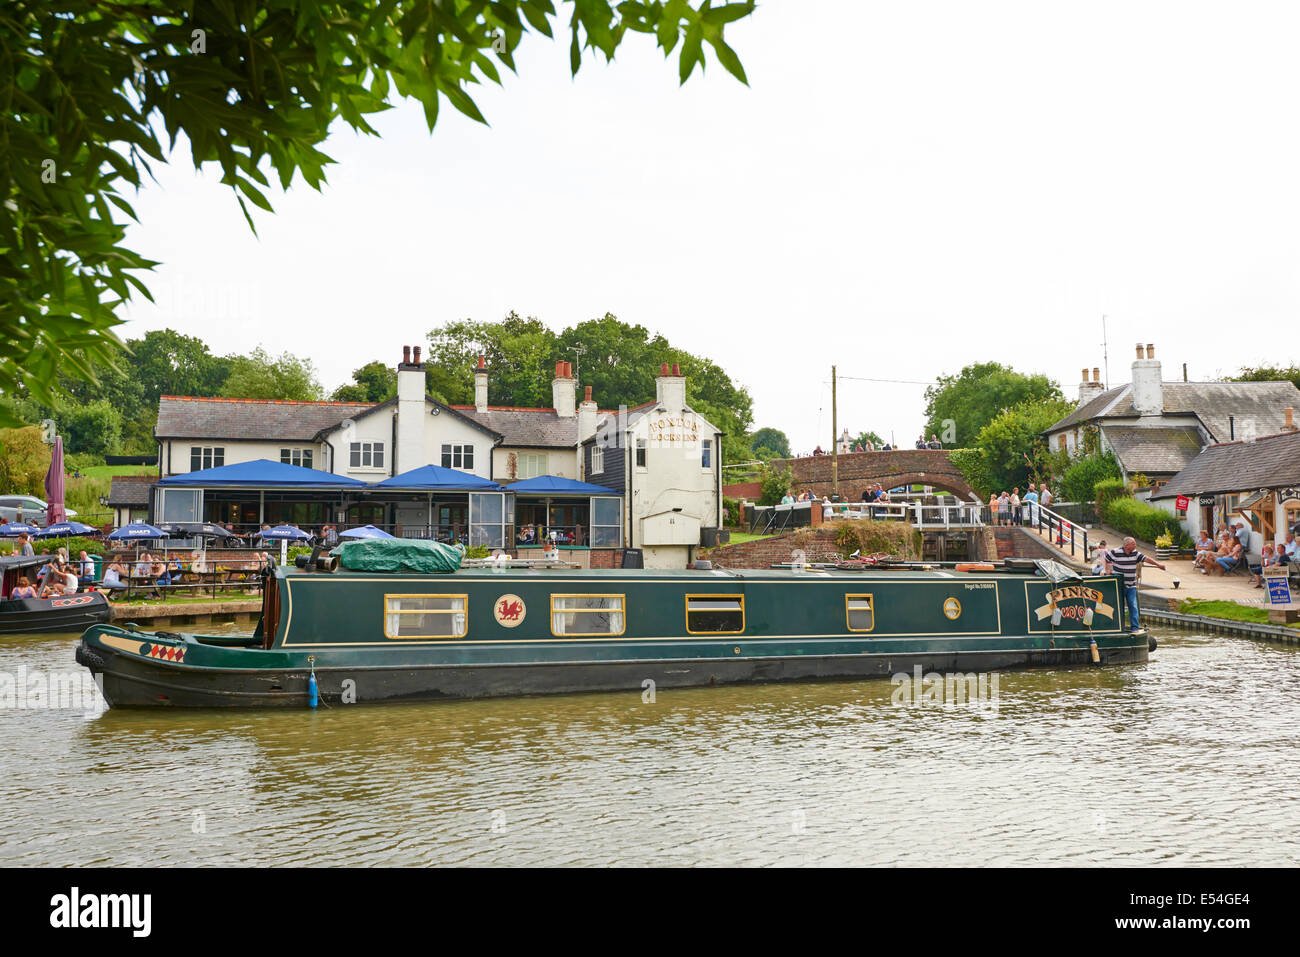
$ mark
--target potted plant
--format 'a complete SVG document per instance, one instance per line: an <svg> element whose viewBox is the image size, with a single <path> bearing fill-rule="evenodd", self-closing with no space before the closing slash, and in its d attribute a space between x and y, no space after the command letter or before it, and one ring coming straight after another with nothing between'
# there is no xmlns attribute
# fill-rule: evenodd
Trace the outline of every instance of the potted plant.
<svg viewBox="0 0 1300 957"><path fill-rule="evenodd" d="M1156 557L1160 560L1166 560L1174 556L1175 550L1172 536L1167 530L1155 539L1156 553Z"/></svg>

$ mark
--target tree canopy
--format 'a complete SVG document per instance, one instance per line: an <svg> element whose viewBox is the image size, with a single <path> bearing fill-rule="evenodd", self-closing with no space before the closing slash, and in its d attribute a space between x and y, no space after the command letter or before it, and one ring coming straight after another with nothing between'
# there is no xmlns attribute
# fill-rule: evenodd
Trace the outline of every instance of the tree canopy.
<svg viewBox="0 0 1300 957"><path fill-rule="evenodd" d="M790 458L790 447L789 440L784 432L776 428L764 427L754 431L750 444L751 451L760 459L766 461L772 458Z"/></svg>
<svg viewBox="0 0 1300 957"><path fill-rule="evenodd" d="M1265 364L1257 367L1244 367L1238 376L1230 377L1229 381L1249 382L1272 381L1290 381L1300 389L1300 365L1293 365L1285 367Z"/></svg>
<svg viewBox="0 0 1300 957"><path fill-rule="evenodd" d="M687 381L687 403L724 432L723 461L743 461L751 455L752 400L746 388L736 385L717 363L679 348L641 326L624 323L611 313L575 325L556 333L534 317L522 318L513 311L499 323L462 319L429 332L428 378L432 395L448 403L470 404L474 399L474 371L479 356L484 354L489 374L489 400L492 405L550 408L556 361L571 361L581 386L592 385L594 398L601 408L633 407L655 397L655 379L663 362L678 364Z"/></svg>
<svg viewBox="0 0 1300 957"><path fill-rule="evenodd" d="M515 70L514 53L530 32L553 37L553 23L562 17L551 0L457 0L439 3L410 0L146 0L115 5L85 0L9 0L0 19L0 69L7 104L0 118L0 395L25 394L53 406L59 377L89 379L119 359L116 308L133 295L150 296L142 276L157 263L123 245L126 223L137 218L127 197L180 140L186 142L195 168L215 161L252 226L246 202L271 212L270 178L286 189L296 178L319 190L331 159L319 149L335 121L374 136L366 116L391 108L393 96L417 99L432 132L443 101L477 121L486 122L469 92L476 83L501 83L501 68ZM705 63L705 44L728 73L746 83L740 60L723 38L726 25L753 12L754 0L720 5L710 0L571 0L568 18L570 70L576 75L587 50L610 60L629 32L650 36L667 56L677 49L680 82ZM12 410L0 409L0 424L12 420Z"/></svg>
<svg viewBox="0 0 1300 957"><path fill-rule="evenodd" d="M1029 482L1047 479L1062 465L1059 456L1049 450L1041 432L1066 415L1073 405L1062 399L1040 400L1034 399L1022 402L1000 413L981 429L976 438L967 448L955 451L949 456L973 488L985 495L1019 487L1023 494Z"/></svg>
<svg viewBox="0 0 1300 957"><path fill-rule="evenodd" d="M1043 374L1023 374L997 362L984 362L967 365L957 376L942 376L926 390L926 436L937 435L945 448L971 447L982 429L1004 411L1025 402L1047 402L1064 399L1059 385Z"/></svg>

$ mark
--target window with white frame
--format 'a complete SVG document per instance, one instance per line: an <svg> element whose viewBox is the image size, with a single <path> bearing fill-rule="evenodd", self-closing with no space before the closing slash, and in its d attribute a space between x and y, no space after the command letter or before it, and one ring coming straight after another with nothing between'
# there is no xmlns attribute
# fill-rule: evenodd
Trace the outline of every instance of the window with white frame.
<svg viewBox="0 0 1300 957"><path fill-rule="evenodd" d="M546 453L519 453L517 457L516 473L519 479L525 479L532 478L547 474L548 462L548 457Z"/></svg>
<svg viewBox="0 0 1300 957"><path fill-rule="evenodd" d="M646 455L647 441L644 439L637 439L635 450L635 466L639 469L646 469Z"/></svg>
<svg viewBox="0 0 1300 957"><path fill-rule="evenodd" d="M712 455L712 440L702 440L701 447L701 465L702 469L711 469Z"/></svg>
<svg viewBox="0 0 1300 957"><path fill-rule="evenodd" d="M592 445L591 462L591 472L595 474L604 472L603 455L603 447L598 443Z"/></svg>
<svg viewBox="0 0 1300 957"><path fill-rule="evenodd" d="M501 493L470 493L469 498L470 513L469 536L470 547L484 546L491 548L504 547L505 541L506 510L505 495Z"/></svg>
<svg viewBox="0 0 1300 957"><path fill-rule="evenodd" d="M552 633L558 636L580 636L621 635L625 629L625 595L600 595L552 594L551 602Z"/></svg>
<svg viewBox="0 0 1300 957"><path fill-rule="evenodd" d="M459 470L472 470L474 466L474 445L442 444L441 449L441 465L445 468L453 468Z"/></svg>
<svg viewBox="0 0 1300 957"><path fill-rule="evenodd" d="M191 461L190 468L191 472L211 468L224 466L224 447L209 447L191 446Z"/></svg>
<svg viewBox="0 0 1300 957"><path fill-rule="evenodd" d="M280 458L281 464L288 464L305 468L313 468L313 452L309 449L297 449L281 448Z"/></svg>
<svg viewBox="0 0 1300 957"><path fill-rule="evenodd" d="M351 442L350 447L349 467L354 468L383 468L385 463L383 442Z"/></svg>
<svg viewBox="0 0 1300 957"><path fill-rule="evenodd" d="M595 547L622 547L622 499L610 496L595 496L591 498L590 515L590 546Z"/></svg>

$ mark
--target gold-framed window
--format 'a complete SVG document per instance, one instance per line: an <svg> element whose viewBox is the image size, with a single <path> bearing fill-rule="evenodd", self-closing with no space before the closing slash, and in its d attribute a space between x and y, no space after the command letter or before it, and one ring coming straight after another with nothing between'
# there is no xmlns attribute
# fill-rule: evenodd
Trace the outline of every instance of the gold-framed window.
<svg viewBox="0 0 1300 957"><path fill-rule="evenodd" d="M464 594L385 594L384 635L390 639L456 639L465 637L467 633L468 596Z"/></svg>
<svg viewBox="0 0 1300 957"><path fill-rule="evenodd" d="M845 605L846 627L849 632L860 633L874 631L874 599L871 593L845 594Z"/></svg>
<svg viewBox="0 0 1300 957"><path fill-rule="evenodd" d="M744 594L686 594L685 599L686 631L690 634L739 634L745 630L745 615Z"/></svg>
<svg viewBox="0 0 1300 957"><path fill-rule="evenodd" d="M626 599L624 594L551 594L550 599L551 633L558 637L581 637L620 636L626 631Z"/></svg>

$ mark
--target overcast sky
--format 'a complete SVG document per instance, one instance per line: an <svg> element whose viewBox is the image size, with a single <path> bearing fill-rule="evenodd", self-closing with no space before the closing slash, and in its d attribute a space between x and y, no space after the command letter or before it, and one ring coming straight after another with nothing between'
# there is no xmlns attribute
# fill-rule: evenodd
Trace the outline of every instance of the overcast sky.
<svg viewBox="0 0 1300 957"><path fill-rule="evenodd" d="M860 379L927 381L989 358L1054 377L1074 399L1081 367L1103 366L1102 315L1108 316L1110 382L1126 383L1136 341L1155 343L1167 378L1215 379L1252 363L1295 361L1274 344L1296 341L1300 207L1300 60L1294 49L1300 10L1294 3L1082 3L769 0L750 19L727 28L751 80L747 89L714 63L683 86L649 39L631 33L613 65L588 59L575 82L568 74L567 41L527 37L503 89L485 85L475 97L492 126L472 123L445 105L433 135L409 102L372 120L381 138L336 132L323 149L337 160L322 194L302 185L271 196L277 214L256 213L256 239L216 172L194 173L186 148L134 204L144 224L130 229L130 247L163 263L150 282L159 302L132 304L125 336L168 326L203 337L216 353L290 350L313 360L328 391L369 359L393 360L444 321L533 314L556 329L611 312L717 361L754 396L755 425L784 429L798 452L830 443L830 364L838 364L840 424L910 444L923 422L922 386Z"/></svg>

